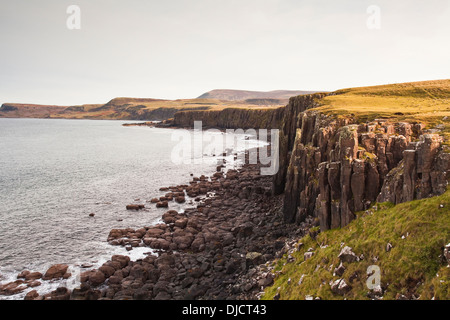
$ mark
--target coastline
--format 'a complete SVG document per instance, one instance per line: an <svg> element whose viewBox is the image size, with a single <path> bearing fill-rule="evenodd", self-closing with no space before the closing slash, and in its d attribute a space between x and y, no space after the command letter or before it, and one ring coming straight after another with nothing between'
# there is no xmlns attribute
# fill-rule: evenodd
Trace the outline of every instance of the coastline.
<svg viewBox="0 0 450 320"><path fill-rule="evenodd" d="M237 170L220 167L209 178L204 176L194 177L189 184L167 187L161 187L160 192L167 193L186 192L183 203L187 206L183 213L169 210L161 217L161 221L137 230L128 228L111 230L108 240L108 244L115 244L113 251L123 250L127 254L114 254L110 260L103 259L97 264L81 264L75 268L56 265L60 270L52 275L42 273L29 271L21 272L16 280L9 277L10 283L2 283L3 298L14 299L20 296L26 299L137 299L255 299L262 287L272 283L270 267L263 264L272 260L286 244L281 240L275 241L287 233L280 214L282 199L271 196L271 177L263 177L259 175L259 167L255 165L244 165ZM156 290L142 296L142 291L152 287L149 281L156 281L153 286L172 284L174 290L167 295ZM39 294L33 287L39 285L40 280L48 291L42 292L44 287L40 287ZM210 290L217 287L217 280L221 283L220 290ZM136 278L136 270L141 270L142 275ZM235 160L232 168L240 165ZM139 256L135 261L128 256ZM267 236L268 231L277 235ZM120 237L115 236L120 229ZM131 294L128 285L133 289ZM204 287L198 288L198 283ZM169 264L162 262L168 260Z"/></svg>
<svg viewBox="0 0 450 320"><path fill-rule="evenodd" d="M83 272L80 276L80 287L72 289L62 287L41 296L31 290L24 299L48 300L71 299L118 299L191 300L195 299L218 300L233 299L252 300L258 298L262 288L272 284L273 278L271 262L289 249L289 236L304 234L309 226L305 223L304 228L295 228L284 224L281 212L282 198L271 196L271 178L259 175L259 166L244 164L240 169L214 172L210 180L205 177L193 178L189 185L166 187L174 190L180 188L187 189L191 192L205 193L214 192L212 196L197 202L197 206L186 208L182 214L170 209L162 217L162 223L139 229L112 229L108 237L108 243L120 246L145 247L153 252L144 258L133 261L125 255L114 255L100 267Z"/></svg>
<svg viewBox="0 0 450 320"><path fill-rule="evenodd" d="M122 299L187 300L200 299L213 300L236 299L256 299L261 292L261 288L272 284L273 278L271 271L270 262L285 252L289 241L288 235L294 235L292 226L285 225L280 211L282 198L271 196L271 177L260 176L258 165L244 165L241 169L215 173L210 180L194 178L189 187L181 186L168 187L172 189L195 187L206 188L203 192L215 192L215 195L198 203L197 207L187 208L183 214L170 209L162 217L163 222L152 227L137 229L115 229L110 232L108 240L112 244L124 246L139 246L143 243L156 252L143 259L132 261L123 256L114 256L100 267L81 274L81 286L70 293L70 299ZM303 228L297 229L297 236L308 229L306 224ZM58 294L54 291L53 298ZM40 299L46 297L34 297Z"/></svg>

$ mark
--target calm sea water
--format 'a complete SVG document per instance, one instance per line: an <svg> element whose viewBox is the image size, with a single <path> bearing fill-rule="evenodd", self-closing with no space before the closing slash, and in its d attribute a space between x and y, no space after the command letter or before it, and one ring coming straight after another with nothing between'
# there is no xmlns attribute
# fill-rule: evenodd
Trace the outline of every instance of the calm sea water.
<svg viewBox="0 0 450 320"><path fill-rule="evenodd" d="M178 142L171 140L174 129L164 129L144 127L123 127L121 121L26 119L0 119L0 278L1 283L15 279L16 274L24 269L43 272L52 264L65 263L75 268L85 263L98 264L110 258L111 254L129 254L135 257L149 251L148 247L135 249L129 253L123 248L110 246L106 241L109 231L114 228L138 228L156 223L165 211L147 203L148 211L132 212L126 210L125 206L130 203L144 203L154 197L162 195L159 187L188 183L192 178L189 173L210 175L215 171L217 158L209 156L208 163L175 165L171 160L171 151ZM182 210L182 206L172 203L171 208ZM94 213L95 217L89 217L89 213Z"/></svg>

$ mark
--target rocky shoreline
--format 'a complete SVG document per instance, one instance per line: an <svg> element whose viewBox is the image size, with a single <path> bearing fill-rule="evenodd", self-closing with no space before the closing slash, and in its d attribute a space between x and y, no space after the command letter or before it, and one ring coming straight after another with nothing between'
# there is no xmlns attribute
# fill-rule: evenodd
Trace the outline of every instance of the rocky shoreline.
<svg viewBox="0 0 450 320"><path fill-rule="evenodd" d="M153 251L144 258L132 262L128 256L115 255L101 266L81 273L80 278L81 285L73 290L63 287L49 293L41 295L35 290L28 291L25 300L89 300L108 299L121 300L125 299L148 300L195 300L258 299L263 288L273 284L272 261L287 252L292 237L297 238L305 234L315 221L306 221L301 227L284 223L282 212L282 196L272 196L272 176L260 176L260 165L247 165L237 170L226 171L221 167L210 177L194 177L188 185L162 187L161 191L168 191L163 200L157 199L151 204L156 205L169 200L179 201L185 197L195 198L196 206L187 209L182 213L169 209L162 217L162 223L138 229L112 229L106 240L112 245L123 246L130 250L136 247L147 247ZM21 274L17 281L2 286L3 293L13 293L14 289L23 290L28 284L27 275L37 285L36 281L44 275L25 271ZM72 276L67 271L67 265L52 266L54 273L46 274L44 278L55 280Z"/></svg>

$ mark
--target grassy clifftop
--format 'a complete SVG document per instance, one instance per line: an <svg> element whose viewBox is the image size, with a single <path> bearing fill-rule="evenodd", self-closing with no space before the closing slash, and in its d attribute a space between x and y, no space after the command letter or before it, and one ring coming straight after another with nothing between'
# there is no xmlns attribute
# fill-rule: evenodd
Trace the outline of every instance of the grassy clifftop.
<svg viewBox="0 0 450 320"><path fill-rule="evenodd" d="M388 204L378 204L376 208L358 214L358 218L344 228L327 231L313 236L309 235L300 240L290 257L286 254L282 259L278 260L274 270L278 275L273 286L266 289L263 299L272 299L278 294L281 299L304 299L308 297L327 299L369 299L369 290L366 285L368 266L377 265L381 271L382 299L408 298L433 299L450 299L450 268L443 254L443 247L450 242L450 190L441 196L396 205ZM351 262L343 262L344 271L339 275L334 272L341 262L338 256L346 245L362 260ZM349 287L344 295L333 292L330 283L343 278ZM305 261L305 252L308 257L308 252L313 252L312 256Z"/></svg>
<svg viewBox="0 0 450 320"><path fill-rule="evenodd" d="M446 138L450 139L450 79L443 80L415 82L366 87L352 88L339 90L319 101L320 106L316 109L328 114L346 117L350 115L354 117L360 122L371 121L378 118L390 118L398 121L417 122L423 123L427 129L438 128Z"/></svg>

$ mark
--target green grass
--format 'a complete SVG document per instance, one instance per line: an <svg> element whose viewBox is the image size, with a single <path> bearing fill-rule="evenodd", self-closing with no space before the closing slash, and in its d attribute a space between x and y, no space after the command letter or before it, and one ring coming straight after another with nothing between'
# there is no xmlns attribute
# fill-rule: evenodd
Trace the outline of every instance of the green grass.
<svg viewBox="0 0 450 320"><path fill-rule="evenodd" d="M381 286L385 289L384 299L395 299L398 293L408 296L413 294L421 299L450 299L450 269L441 257L443 246L450 242L450 190L441 196L401 204L394 206L388 203L377 205L378 210L373 209L366 212L358 213L358 218L345 227L320 233L314 241L309 235L298 241L304 244L292 255L296 261L288 263L286 256L276 262L275 272L279 274L273 286L266 288L263 299L272 299L278 291L282 300L302 300L308 295L328 300L341 299L369 299L367 295L369 291L366 285L367 276L366 272L369 265L378 265L381 270ZM344 264L346 270L342 277L333 276L334 269L339 265L338 255L344 245L350 246L357 255L364 254L364 259L358 262ZM353 289L344 296L336 295L331 290L329 282L343 277ZM304 254L309 248L313 248L315 253L313 257L304 262ZM393 247L388 253L385 248L389 242ZM299 279L305 274L302 284L298 285Z"/></svg>

